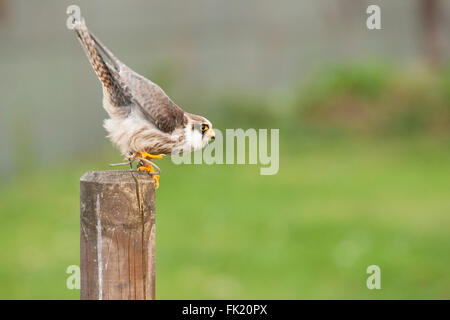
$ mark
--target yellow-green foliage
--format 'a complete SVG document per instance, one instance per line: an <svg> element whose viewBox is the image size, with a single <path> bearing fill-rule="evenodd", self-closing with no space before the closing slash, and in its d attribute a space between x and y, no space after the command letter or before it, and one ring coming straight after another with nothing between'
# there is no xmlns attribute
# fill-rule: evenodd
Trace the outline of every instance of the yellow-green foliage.
<svg viewBox="0 0 450 320"><path fill-rule="evenodd" d="M307 86L300 92L297 102L297 117L302 125L310 129L384 136L420 134L443 136L450 134L450 72L443 70L433 72L425 69L413 68L409 70L405 69L393 69L381 64L364 64L360 65L330 68L321 73Z"/></svg>

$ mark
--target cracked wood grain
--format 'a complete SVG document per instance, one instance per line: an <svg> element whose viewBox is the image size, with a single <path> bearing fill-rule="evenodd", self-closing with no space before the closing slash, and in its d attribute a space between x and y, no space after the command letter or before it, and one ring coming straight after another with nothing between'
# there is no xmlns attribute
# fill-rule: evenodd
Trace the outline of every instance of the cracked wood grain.
<svg viewBox="0 0 450 320"><path fill-rule="evenodd" d="M146 172L114 171L99 171L97 172L87 172L80 180L80 257L81 279L81 299L104 300L137 300L155 299L155 194L154 181Z"/></svg>

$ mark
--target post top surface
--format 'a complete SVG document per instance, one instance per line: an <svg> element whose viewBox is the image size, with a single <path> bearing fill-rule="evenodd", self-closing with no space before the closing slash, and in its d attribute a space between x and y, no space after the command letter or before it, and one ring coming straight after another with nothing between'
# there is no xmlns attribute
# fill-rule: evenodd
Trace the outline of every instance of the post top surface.
<svg viewBox="0 0 450 320"><path fill-rule="evenodd" d="M103 171L88 171L80 178L80 182L108 183L135 183L135 178L142 183L154 183L154 179L147 172L143 172L126 170L105 170Z"/></svg>

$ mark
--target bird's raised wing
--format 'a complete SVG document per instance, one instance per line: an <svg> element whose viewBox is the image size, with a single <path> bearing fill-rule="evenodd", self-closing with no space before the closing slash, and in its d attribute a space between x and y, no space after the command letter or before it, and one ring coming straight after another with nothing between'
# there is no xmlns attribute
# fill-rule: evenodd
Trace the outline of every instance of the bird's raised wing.
<svg viewBox="0 0 450 320"><path fill-rule="evenodd" d="M184 111L174 103L160 87L151 81L135 72L120 61L91 33L91 36L99 48L104 53L111 63L107 63L111 73L121 87L141 109L150 121L160 130L164 132L172 132L175 128L184 126Z"/></svg>
<svg viewBox="0 0 450 320"><path fill-rule="evenodd" d="M151 81L133 71L126 67L126 69L121 69L120 74L120 83L127 87L133 99L156 126L159 130L166 132L172 132L175 128L183 126L184 118L184 111L174 103L160 87Z"/></svg>

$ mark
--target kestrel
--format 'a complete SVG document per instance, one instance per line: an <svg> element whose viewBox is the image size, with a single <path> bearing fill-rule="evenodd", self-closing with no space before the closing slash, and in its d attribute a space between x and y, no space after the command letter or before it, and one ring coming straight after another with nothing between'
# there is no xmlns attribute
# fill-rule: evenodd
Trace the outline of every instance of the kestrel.
<svg viewBox="0 0 450 320"><path fill-rule="evenodd" d="M151 160L162 158L165 154L188 152L202 148L210 141L215 139L215 134L210 121L203 117L185 112L171 100L159 86L135 72L120 61L89 31L83 18L74 24L74 29L83 48L93 68L101 83L103 91L103 106L110 118L104 121L104 127L107 131L109 139L115 144L130 162L139 159L138 170L147 171L155 178L155 186L159 187L159 175L152 166Z"/></svg>

